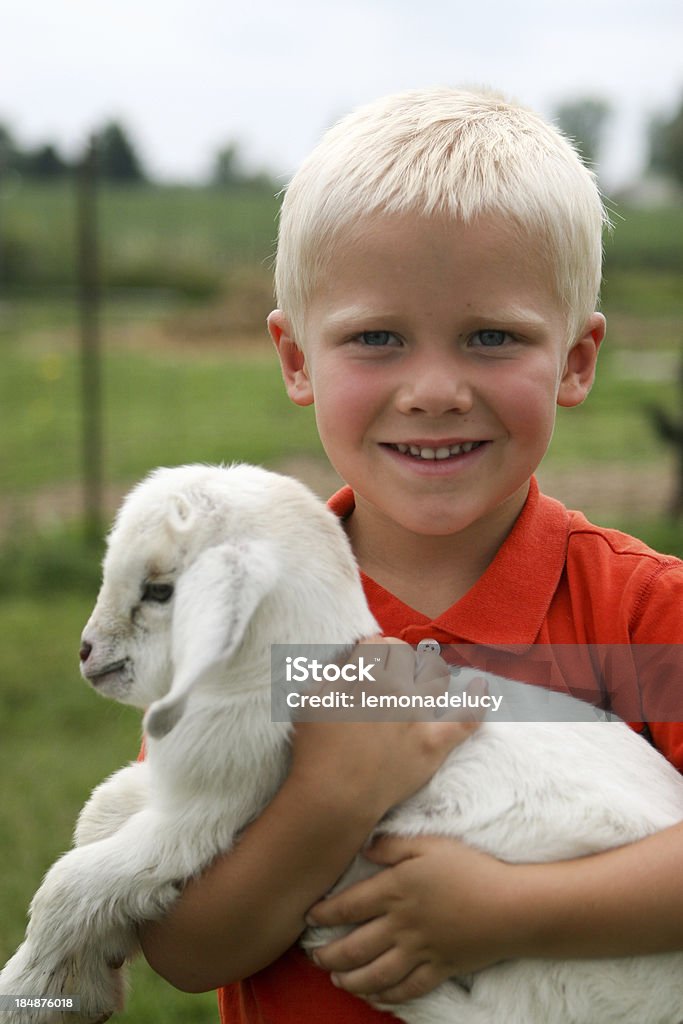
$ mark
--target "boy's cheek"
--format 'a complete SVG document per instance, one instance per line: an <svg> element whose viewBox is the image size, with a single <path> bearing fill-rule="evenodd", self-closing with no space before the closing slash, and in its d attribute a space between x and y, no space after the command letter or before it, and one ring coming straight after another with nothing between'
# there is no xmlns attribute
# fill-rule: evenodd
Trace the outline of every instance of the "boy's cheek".
<svg viewBox="0 0 683 1024"><path fill-rule="evenodd" d="M340 441L364 435L375 420L370 398L365 397L361 388L355 388L352 381L346 381L342 375L337 375L336 380L328 382L327 387L317 378L314 385L317 424L321 436L325 434Z"/></svg>

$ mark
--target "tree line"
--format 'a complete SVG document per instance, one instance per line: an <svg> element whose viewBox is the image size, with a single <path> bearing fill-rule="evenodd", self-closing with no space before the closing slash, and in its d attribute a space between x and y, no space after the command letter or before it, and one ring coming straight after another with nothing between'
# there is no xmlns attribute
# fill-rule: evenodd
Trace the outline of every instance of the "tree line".
<svg viewBox="0 0 683 1024"><path fill-rule="evenodd" d="M0 123L0 171L16 172L28 178L43 179L54 179L66 176L74 170L74 163L65 158L54 143L47 142L31 149L24 149L18 143L7 125ZM147 174L126 129L118 122L112 120L95 133L98 157L99 173L103 178L125 182L139 182L147 180Z"/></svg>
<svg viewBox="0 0 683 1024"><path fill-rule="evenodd" d="M558 104L554 112L554 119L559 126L576 144L586 164L598 167L606 130L614 112L610 104L600 97L584 97ZM118 121L110 121L94 134L99 177L106 180L135 183L149 181L150 176L125 127ZM74 163L65 158L53 142L46 142L32 149L21 148L6 124L0 122L0 176L7 171L16 172L28 178L53 179L69 175L74 168ZM683 96L672 116L654 116L648 127L648 170L669 177L683 185ZM225 187L248 185L275 187L269 172L250 172L245 165L238 142L228 141L215 155L209 177L209 184Z"/></svg>
<svg viewBox="0 0 683 1024"><path fill-rule="evenodd" d="M150 181L151 177L127 130L120 121L110 121L91 136L89 149L95 149L98 178L123 183L142 183ZM53 180L69 176L84 157L72 161L64 157L55 143L46 142L33 148L22 148L7 124L0 122L0 179L4 173L15 172L28 179ZM227 187L247 185L277 188L266 171L252 172L246 167L238 144L231 140L215 154L209 180L210 184Z"/></svg>
<svg viewBox="0 0 683 1024"><path fill-rule="evenodd" d="M594 168L598 165L604 142L605 133L614 112L610 104L603 99L596 97L587 97L559 104L554 113L554 119L559 126L575 143L585 162ZM648 171L669 177L683 185L683 96L672 116L656 115L650 120L647 130Z"/></svg>

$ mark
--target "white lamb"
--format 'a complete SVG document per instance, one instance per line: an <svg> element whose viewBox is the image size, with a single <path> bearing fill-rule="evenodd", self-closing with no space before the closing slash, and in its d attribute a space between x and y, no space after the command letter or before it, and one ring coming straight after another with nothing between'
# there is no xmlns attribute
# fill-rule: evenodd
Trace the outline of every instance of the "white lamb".
<svg viewBox="0 0 683 1024"><path fill-rule="evenodd" d="M46 997L81 996L80 1014L25 1007L2 1015L5 1024L51 1024L56 1021L91 1022L122 1007L122 973L107 966L135 954L135 922L161 916L178 896L178 881L199 873L274 796L287 771L290 725L270 720L271 644L327 644L345 653L358 639L376 632L342 528L324 505L299 483L254 467L239 465L228 468L197 466L158 470L128 495L111 533L100 596L82 637L83 674L102 694L148 709L146 716L147 760L122 769L96 789L79 818L75 847L53 865L33 900L26 939L0 975L0 993ZM683 819L683 780L651 747L621 723L486 724L458 748L426 787L387 817L380 830L396 834L435 833L457 837L509 861L561 859L623 844ZM455 980L392 1012L410 1024L672 1024L683 1020L683 953L655 957L576 962L516 961L486 969L462 984ZM376 870L359 856L340 886ZM305 936L308 949L328 937L321 931Z"/></svg>

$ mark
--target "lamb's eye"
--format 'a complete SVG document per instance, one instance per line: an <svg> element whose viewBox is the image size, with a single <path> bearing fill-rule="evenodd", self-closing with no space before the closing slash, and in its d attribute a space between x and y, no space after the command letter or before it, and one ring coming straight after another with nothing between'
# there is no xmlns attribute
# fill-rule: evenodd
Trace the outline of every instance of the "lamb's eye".
<svg viewBox="0 0 683 1024"><path fill-rule="evenodd" d="M174 588L171 584L165 583L160 583L148 582L143 586L142 601L153 601L159 603L165 603L172 597Z"/></svg>

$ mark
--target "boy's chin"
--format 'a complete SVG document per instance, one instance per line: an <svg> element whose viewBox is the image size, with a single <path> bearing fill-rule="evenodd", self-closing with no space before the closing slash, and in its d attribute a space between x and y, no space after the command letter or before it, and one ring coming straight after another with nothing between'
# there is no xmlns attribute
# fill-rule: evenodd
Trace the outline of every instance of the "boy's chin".
<svg viewBox="0 0 683 1024"><path fill-rule="evenodd" d="M478 535L475 544L486 543L486 534L491 533L490 542L505 536L516 520L524 505L529 491L528 479L510 493L499 495L492 494L477 496L474 488L461 496L450 494L417 496L405 494L393 501L386 501L387 492L383 493L376 504L370 496L366 503L357 491L356 502L365 505L366 513L383 521L386 527L392 526L420 538L447 538L465 534Z"/></svg>

